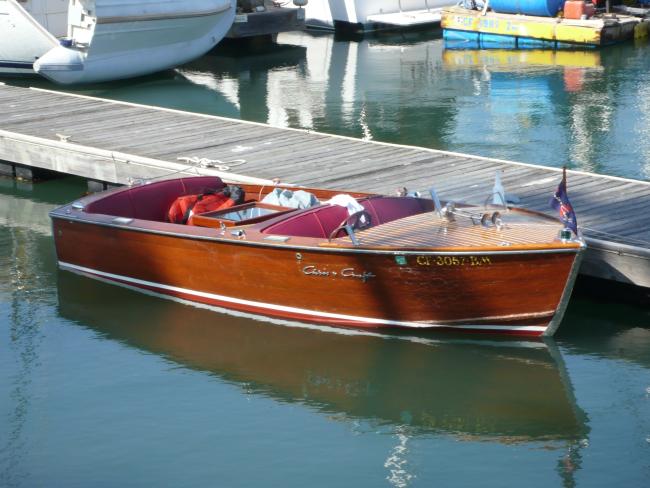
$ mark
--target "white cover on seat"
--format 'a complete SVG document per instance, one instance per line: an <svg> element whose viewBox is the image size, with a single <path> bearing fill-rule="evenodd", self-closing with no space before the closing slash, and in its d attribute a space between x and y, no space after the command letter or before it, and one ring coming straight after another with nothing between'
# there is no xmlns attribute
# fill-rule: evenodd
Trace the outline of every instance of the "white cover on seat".
<svg viewBox="0 0 650 488"><path fill-rule="evenodd" d="M268 204L291 208L303 209L310 208L319 204L320 203L316 197L312 194L303 190L298 190L294 191L288 189L276 188L264 197L261 202Z"/></svg>
<svg viewBox="0 0 650 488"><path fill-rule="evenodd" d="M347 194L337 194L328 201L323 203L341 206L347 208L349 216L366 209L360 204L359 204L355 198Z"/></svg>

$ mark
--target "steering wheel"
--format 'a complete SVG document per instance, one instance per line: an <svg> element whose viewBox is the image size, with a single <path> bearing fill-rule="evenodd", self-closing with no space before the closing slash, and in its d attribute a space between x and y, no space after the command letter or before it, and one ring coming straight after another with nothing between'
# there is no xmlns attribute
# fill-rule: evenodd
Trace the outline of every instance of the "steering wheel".
<svg viewBox="0 0 650 488"><path fill-rule="evenodd" d="M362 210L346 217L329 235L329 241L336 237L339 232L344 231L348 233L347 229L348 227L354 230L361 230L370 227L372 224L372 219L369 213L364 210Z"/></svg>

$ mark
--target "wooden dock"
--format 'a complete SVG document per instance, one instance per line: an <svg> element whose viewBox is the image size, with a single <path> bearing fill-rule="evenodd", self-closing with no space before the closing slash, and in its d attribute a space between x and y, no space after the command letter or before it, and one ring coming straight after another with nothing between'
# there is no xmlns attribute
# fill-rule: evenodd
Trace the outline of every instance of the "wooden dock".
<svg viewBox="0 0 650 488"><path fill-rule="evenodd" d="M519 196L524 207L551 213L548 202L561 178L561 171L557 169L430 149L367 141L301 130L271 127L263 124L37 89L22 88L0 84L0 159L7 163L77 175L93 180L116 184L126 184L133 180L179 174L220 174L233 181L269 180L278 176L284 182L302 185L392 193L398 187L424 191L433 185L442 199L482 203L491 195L495 175L498 170L507 192ZM650 288L650 183L575 171L568 171L569 193L589 248L581 270L584 274ZM181 157L198 161L213 161L231 168L205 168Z"/></svg>

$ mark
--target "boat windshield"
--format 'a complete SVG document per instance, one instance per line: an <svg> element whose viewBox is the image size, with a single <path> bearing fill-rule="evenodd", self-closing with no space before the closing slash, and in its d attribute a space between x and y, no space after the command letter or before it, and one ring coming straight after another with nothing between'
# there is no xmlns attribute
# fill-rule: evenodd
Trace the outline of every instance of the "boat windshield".
<svg viewBox="0 0 650 488"><path fill-rule="evenodd" d="M237 221L237 222L256 218L279 212L277 209L265 208L257 206L252 206L252 207L241 209L235 211L224 213L219 213L219 218L233 221Z"/></svg>

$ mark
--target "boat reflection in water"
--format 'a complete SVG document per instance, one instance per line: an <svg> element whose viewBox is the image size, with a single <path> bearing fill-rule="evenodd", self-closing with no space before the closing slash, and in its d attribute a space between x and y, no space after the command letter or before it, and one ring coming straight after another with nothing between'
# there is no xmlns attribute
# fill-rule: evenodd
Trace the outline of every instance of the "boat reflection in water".
<svg viewBox="0 0 650 488"><path fill-rule="evenodd" d="M554 50L532 49L525 50L503 49L459 49L457 45L446 43L443 55L443 64L446 69L456 69L479 68L495 73L499 72L510 73L522 71L529 75L538 70L540 76L548 75L549 68L557 69L561 68L563 73L564 91L569 92L578 92L583 89L585 81L585 74L591 70L602 70L600 52L591 50Z"/></svg>
<svg viewBox="0 0 650 488"><path fill-rule="evenodd" d="M109 338L160 355L191 368L208 372L253 392L283 401L302 403L319 411L333 414L340 420L360 419L379 424L406 426L411 435L430 433L452 434L467 439L487 439L501 442L566 441L576 446L588 433L585 416L576 403L558 350L552 342L455 339L445 334L443 341L433 336L391 335L305 326L295 327L271 324L159 299L61 271L58 276L59 308L63 317L89 327Z"/></svg>
<svg viewBox="0 0 650 488"><path fill-rule="evenodd" d="M502 133L515 125L519 134L515 140L567 141L557 143L567 145L547 164L556 165L557 161L568 160L582 170L594 172L608 173L598 161L608 145L600 133L615 125L616 114L611 105L609 90L599 82L604 70L600 51L589 50L495 49L459 49L457 45L446 43L442 58L444 69L459 76L470 76L474 81L476 90L483 93L485 104L481 107L472 107L462 111L456 116L460 126L472 126L474 120L487 120L495 133ZM464 140L472 144L475 140L475 135L466 131L457 135L457 141ZM519 160L525 159L518 156L510 156L504 153L496 157Z"/></svg>

